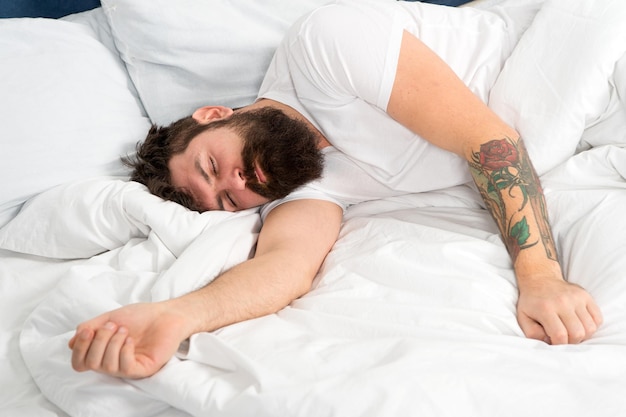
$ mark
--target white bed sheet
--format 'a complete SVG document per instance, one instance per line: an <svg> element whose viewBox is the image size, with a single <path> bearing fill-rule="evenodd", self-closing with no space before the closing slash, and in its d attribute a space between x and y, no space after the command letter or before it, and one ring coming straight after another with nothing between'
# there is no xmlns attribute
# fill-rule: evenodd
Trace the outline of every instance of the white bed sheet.
<svg viewBox="0 0 626 417"><path fill-rule="evenodd" d="M57 283L59 278L70 267L70 263L44 259L36 259L27 255L22 256L5 250L0 250L0 326L1 349L0 376L0 416L66 416L62 411L43 396L31 376L22 358L19 347L19 337L23 323L35 307Z"/></svg>
<svg viewBox="0 0 626 417"><path fill-rule="evenodd" d="M167 230L180 230L180 225L149 223L174 209L152 206L152 216L134 216L146 221L130 245L112 249L90 260L58 260L0 250L0 417L115 415L170 416L203 415L230 416L395 416L399 415L462 416L619 416L626 415L626 245L626 146L622 132L626 131L622 88L626 85L623 70L610 79L605 107L582 133L584 151L548 167L542 178L559 249L568 278L589 290L601 306L606 321L593 338L579 345L553 346L524 338L515 319L516 285L508 256L495 227L471 189L464 187L361 204L349 209L339 239L314 282L312 291L279 313L192 337L189 347L154 377L139 381L123 381L91 373L75 374L69 366L70 352L65 346L74 325L98 312L124 302L165 298L193 289L207 276L175 274L202 260L214 272L225 266L217 258L214 265L199 254L210 250L212 237L199 233L183 242ZM254 214L250 214L237 240L232 242L240 258L254 245ZM121 268L121 258L136 266L136 251L153 256L152 271ZM141 283L134 292L127 291L133 279ZM154 229L164 230L167 237L153 235Z"/></svg>
<svg viewBox="0 0 626 417"><path fill-rule="evenodd" d="M77 374L69 366L69 351L65 346L76 323L122 303L172 296L196 287L189 263L196 265L212 244L207 241L185 250L176 263L183 266L158 276L133 271L105 274L124 257L129 263L141 245L155 245L147 239L84 261L58 261L1 251L3 346L10 361L4 362L2 376L4 413L14 416L65 415L56 405L72 416L101 415L136 416L195 415L316 416L335 415L382 416L412 413L438 416L621 415L626 409L623 390L626 379L626 257L626 222L621 215L626 204L626 148L609 145L581 153L543 177L560 251L570 279L589 289L603 309L605 323L592 340L579 345L553 346L523 338L515 318L516 289L507 254L491 221L469 188L461 187L444 192L400 197L357 206L349 211L339 239L310 292L279 313L192 337L189 351L172 360L157 376L139 381L122 381L91 373ZM148 252L156 257L159 252L152 247Z"/></svg>

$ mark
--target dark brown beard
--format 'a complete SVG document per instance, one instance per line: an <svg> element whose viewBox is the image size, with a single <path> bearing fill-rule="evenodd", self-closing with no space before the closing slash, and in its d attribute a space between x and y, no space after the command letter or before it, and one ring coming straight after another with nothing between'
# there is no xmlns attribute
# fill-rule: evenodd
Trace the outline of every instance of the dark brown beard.
<svg viewBox="0 0 626 417"><path fill-rule="evenodd" d="M318 137L305 123L287 116L282 111L272 108L263 108L249 112L258 118L262 118L264 122L260 129L252 128L242 134L244 141L242 156L244 164L244 174L247 179L247 187L254 192L271 200L283 198L299 187L322 176L323 167L323 157L318 147ZM263 183L258 182L254 168L255 162L264 173L267 181Z"/></svg>

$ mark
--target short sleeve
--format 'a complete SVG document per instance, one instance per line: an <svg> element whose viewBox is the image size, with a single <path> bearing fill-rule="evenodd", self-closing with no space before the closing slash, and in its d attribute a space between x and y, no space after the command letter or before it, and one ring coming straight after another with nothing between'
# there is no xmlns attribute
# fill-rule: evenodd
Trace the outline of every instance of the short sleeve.
<svg viewBox="0 0 626 417"><path fill-rule="evenodd" d="M382 1L364 0L355 5L349 1L336 3L319 8L302 19L289 31L283 43L276 53L274 69L271 66L261 91L276 88L275 81L281 79L281 73L286 69L291 75L290 82L296 90L301 101L310 103L327 102L329 98L338 105L347 104L358 98L385 111L390 96L398 59L403 28L399 21L402 15L392 1ZM271 71L277 71L274 77Z"/></svg>

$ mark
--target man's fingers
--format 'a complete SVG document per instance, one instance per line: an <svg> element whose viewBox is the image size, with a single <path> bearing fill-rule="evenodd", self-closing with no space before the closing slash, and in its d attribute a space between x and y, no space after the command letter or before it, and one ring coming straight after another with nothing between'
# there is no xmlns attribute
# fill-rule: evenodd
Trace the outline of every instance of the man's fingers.
<svg viewBox="0 0 626 417"><path fill-rule="evenodd" d="M111 338L117 330L117 325L111 322L107 322L105 325L98 329L96 331L88 351L85 357L85 366L91 370L99 370L101 366L106 349Z"/></svg>
<svg viewBox="0 0 626 417"><path fill-rule="evenodd" d="M524 314L519 314L518 321L522 330L527 338L535 339L549 343L549 339L543 327L537 322L533 319Z"/></svg>
<svg viewBox="0 0 626 417"><path fill-rule="evenodd" d="M136 361L135 354L135 348L134 341L131 337L127 337L124 342L121 348L119 361L120 365L120 372L125 375L131 378L135 376L131 373L135 366Z"/></svg>
<svg viewBox="0 0 626 417"><path fill-rule="evenodd" d="M118 373L120 369L120 353L123 345L128 335L128 330L124 327L120 327L110 338L106 347L105 350L101 365L101 370L111 375L114 375Z"/></svg>
<svg viewBox="0 0 626 417"><path fill-rule="evenodd" d="M596 328L600 327L600 326L603 322L603 317L602 313L600 309L596 303L592 301L587 306L587 310L588 312L591 316L596 325Z"/></svg>
<svg viewBox="0 0 626 417"><path fill-rule="evenodd" d="M109 321L108 314L104 314L93 319L80 325L77 329L75 334L68 343L68 347L73 350L76 343L79 337L79 333L86 329L97 329L105 325Z"/></svg>
<svg viewBox="0 0 626 417"><path fill-rule="evenodd" d="M72 356L71 360L72 366L75 370L80 372L88 370L85 364L85 359L94 335L93 331L89 329L83 329L78 332L72 339L74 341L72 349Z"/></svg>
<svg viewBox="0 0 626 417"><path fill-rule="evenodd" d="M529 338L543 341L552 344L564 344L568 343L568 331L566 327L559 317L555 314L544 318L540 322L525 314L519 314L518 321L525 335Z"/></svg>
<svg viewBox="0 0 626 417"><path fill-rule="evenodd" d="M70 349L74 349L74 345L76 341L78 333L77 331L74 336L68 341L68 346Z"/></svg>
<svg viewBox="0 0 626 417"><path fill-rule="evenodd" d="M571 344L576 344L588 339L594 334L599 325L594 317L588 309L578 312L572 312L558 316L555 313L553 317L546 318L540 323L527 315L521 314L518 320L521 327L525 335L529 338L540 340L554 345L570 343Z"/></svg>
<svg viewBox="0 0 626 417"><path fill-rule="evenodd" d="M577 312L577 314L584 328L585 334L583 340L589 339L598 329L602 322L602 316L598 308L594 306L590 305L582 308Z"/></svg>
<svg viewBox="0 0 626 417"><path fill-rule="evenodd" d="M136 370L135 346L133 340L129 335L128 328L121 326L119 327L113 323L109 322L95 332L90 329L80 329L72 339L72 367L77 371L81 372L89 370L105 373L109 375L128 377L135 377L131 372Z"/></svg>
<svg viewBox="0 0 626 417"><path fill-rule="evenodd" d="M584 329L578 318L574 312L569 313L563 317L558 316L555 311L555 313L544 320L542 324L548 337L549 337L551 345L557 345L571 343L578 343L584 336ZM570 336L577 341L570 342Z"/></svg>
<svg viewBox="0 0 626 417"><path fill-rule="evenodd" d="M577 344L588 338L588 333L586 324L595 326L595 325L585 310L585 314L580 315L575 312L569 312L561 317L561 319L566 329L567 334L567 338L564 343Z"/></svg>

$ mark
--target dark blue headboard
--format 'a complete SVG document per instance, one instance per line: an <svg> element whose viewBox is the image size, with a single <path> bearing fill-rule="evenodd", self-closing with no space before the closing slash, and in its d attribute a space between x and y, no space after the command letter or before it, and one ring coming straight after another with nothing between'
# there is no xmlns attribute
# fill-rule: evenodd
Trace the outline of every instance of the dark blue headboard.
<svg viewBox="0 0 626 417"><path fill-rule="evenodd" d="M471 0L419 0L425 3L429 3L441 5L452 6L459 6L463 4L467 3ZM410 1L418 1L416 0L407 0Z"/></svg>
<svg viewBox="0 0 626 417"><path fill-rule="evenodd" d="M70 14L93 9L100 6L100 0L0 0L0 18L21 17L39 17L58 18ZM459 6L471 0L420 0L424 2L452 6Z"/></svg>
<svg viewBox="0 0 626 417"><path fill-rule="evenodd" d="M100 0L0 0L0 18L25 17L39 17L58 18L70 14L93 9L100 6Z"/></svg>

